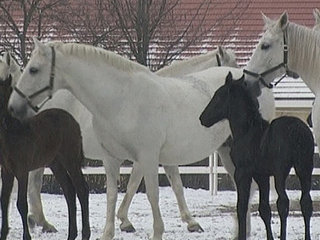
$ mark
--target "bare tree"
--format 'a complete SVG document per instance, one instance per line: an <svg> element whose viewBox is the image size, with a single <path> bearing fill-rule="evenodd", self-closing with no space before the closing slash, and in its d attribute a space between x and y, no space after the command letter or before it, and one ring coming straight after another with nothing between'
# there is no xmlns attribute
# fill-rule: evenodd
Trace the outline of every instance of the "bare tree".
<svg viewBox="0 0 320 240"><path fill-rule="evenodd" d="M61 38L66 38L67 41L71 41L89 44L95 46L99 46L106 49L113 50L116 46L120 36L114 33L117 28L113 23L114 21L104 7L106 0L70 0L69 4L58 10L55 15L54 18L57 23L56 30L60 37Z"/></svg>
<svg viewBox="0 0 320 240"><path fill-rule="evenodd" d="M0 44L5 50L9 50L14 53L16 57L20 60L22 65L26 65L29 51L27 50L30 45L31 37L36 36L40 38L44 36L49 36L49 34L52 30L52 24L48 23L52 20L48 17L55 6L64 2L63 0L5 0L0 2L0 23L1 29L0 34Z"/></svg>
<svg viewBox="0 0 320 240"><path fill-rule="evenodd" d="M193 9L185 9L182 5L189 1L177 0L110 0L109 9L110 14L115 18L115 22L123 34L124 40L123 45L127 45L129 49L124 46L122 48L122 53L142 64L148 66L154 71L166 65L186 51L190 49L190 47L201 43L204 39L208 38L208 34L223 20L231 17L235 22L242 14L250 2L250 0L238 0L233 7L212 22L207 13L217 5L215 4L221 4L221 0L208 0L192 1Z"/></svg>

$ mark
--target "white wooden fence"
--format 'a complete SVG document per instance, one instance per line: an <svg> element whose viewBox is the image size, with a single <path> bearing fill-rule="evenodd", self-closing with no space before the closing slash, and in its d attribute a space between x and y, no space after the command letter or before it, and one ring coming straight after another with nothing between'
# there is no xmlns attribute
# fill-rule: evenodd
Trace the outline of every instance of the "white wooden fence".
<svg viewBox="0 0 320 240"><path fill-rule="evenodd" d="M209 174L209 190L211 195L217 195L218 189L218 178L219 174L228 174L223 166L218 166L218 155L219 154L215 153L209 156L209 166L180 166L179 169L180 174ZM86 175L94 175L105 174L105 170L104 167L85 167L82 172ZM120 167L120 174L131 174L132 167ZM320 168L314 168L313 175L320 175ZM51 175L52 173L50 169L46 167L44 175ZM159 174L165 174L163 167L159 167ZM292 169L289 175L295 175L294 169ZM314 152L318 153L318 147L316 147Z"/></svg>
<svg viewBox="0 0 320 240"><path fill-rule="evenodd" d="M218 174L227 174L226 170L222 166L218 166L218 155L219 154L215 153L209 156L209 166L180 166L179 169L180 174L209 174L209 186L210 194L212 195L216 195L218 190ZM105 170L104 167L83 167L82 171L84 175L96 175L105 174ZM120 170L120 174L131 174L132 168L131 166L127 167L121 167ZM47 175L52 175L51 169L47 168L46 167L44 174ZM165 172L163 167L159 167L159 169L158 173L161 174L165 174Z"/></svg>

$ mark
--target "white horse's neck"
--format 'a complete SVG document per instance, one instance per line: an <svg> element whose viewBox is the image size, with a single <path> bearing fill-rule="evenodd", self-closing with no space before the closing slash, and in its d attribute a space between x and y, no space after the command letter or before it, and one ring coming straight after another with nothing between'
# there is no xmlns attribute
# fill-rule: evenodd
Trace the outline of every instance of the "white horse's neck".
<svg viewBox="0 0 320 240"><path fill-rule="evenodd" d="M78 44L60 44L54 45L57 52L56 57L56 82L55 83L58 88L64 88L68 90L93 113L107 115L112 113L115 114L123 105L127 95L137 89L136 85L143 83L146 75L150 76L151 72L146 68L136 63L130 61L120 56L105 50ZM108 111L103 113L100 111Z"/></svg>
<svg viewBox="0 0 320 240"><path fill-rule="evenodd" d="M299 74L304 81L313 93L317 94L320 89L320 37L319 33L314 31L311 29L293 23L289 23L287 31L288 37L288 45L289 51L288 58L289 56L288 65L289 69Z"/></svg>
<svg viewBox="0 0 320 240"><path fill-rule="evenodd" d="M215 50L208 53L204 54L184 60L177 62L172 63L171 65L163 68L156 72L158 76L171 77L180 77L188 74L193 72L197 72L211 67L218 66L216 55L218 54L218 50Z"/></svg>

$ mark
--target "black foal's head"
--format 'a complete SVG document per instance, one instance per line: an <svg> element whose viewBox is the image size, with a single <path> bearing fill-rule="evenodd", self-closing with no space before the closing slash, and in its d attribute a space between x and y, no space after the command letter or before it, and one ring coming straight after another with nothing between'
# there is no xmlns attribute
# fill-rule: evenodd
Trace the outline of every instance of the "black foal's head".
<svg viewBox="0 0 320 240"><path fill-rule="evenodd" d="M233 78L231 73L230 71L226 78L225 83L225 84L218 89L215 93L213 97L200 116L200 120L202 125L206 127L210 127L216 123L222 120L227 118L229 110L230 92L230 91L232 84Z"/></svg>
<svg viewBox="0 0 320 240"><path fill-rule="evenodd" d="M200 117L201 124L206 127L210 127L216 123L224 119L228 119L230 114L231 108L238 108L234 110L241 111L238 104L243 103L243 104L252 105L256 109L258 104L257 99L252 97L252 95L247 88L246 84L244 80L244 75L238 80L234 80L230 71L226 78L225 84L218 89L215 93L213 97L202 113ZM245 101L239 101L243 99ZM252 99L254 100L252 103Z"/></svg>

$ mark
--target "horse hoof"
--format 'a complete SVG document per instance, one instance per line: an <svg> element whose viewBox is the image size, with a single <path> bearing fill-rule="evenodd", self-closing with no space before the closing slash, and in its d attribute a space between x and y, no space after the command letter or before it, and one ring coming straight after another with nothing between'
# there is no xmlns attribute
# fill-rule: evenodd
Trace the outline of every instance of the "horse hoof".
<svg viewBox="0 0 320 240"><path fill-rule="evenodd" d="M55 233L59 231L52 225L46 222L43 226L42 231L44 233Z"/></svg>
<svg viewBox="0 0 320 240"><path fill-rule="evenodd" d="M127 225L121 224L120 227L121 231L129 233L135 232L136 231L132 224Z"/></svg>
<svg viewBox="0 0 320 240"><path fill-rule="evenodd" d="M197 224L188 225L187 229L188 229L189 232L204 232L203 228L197 223Z"/></svg>

